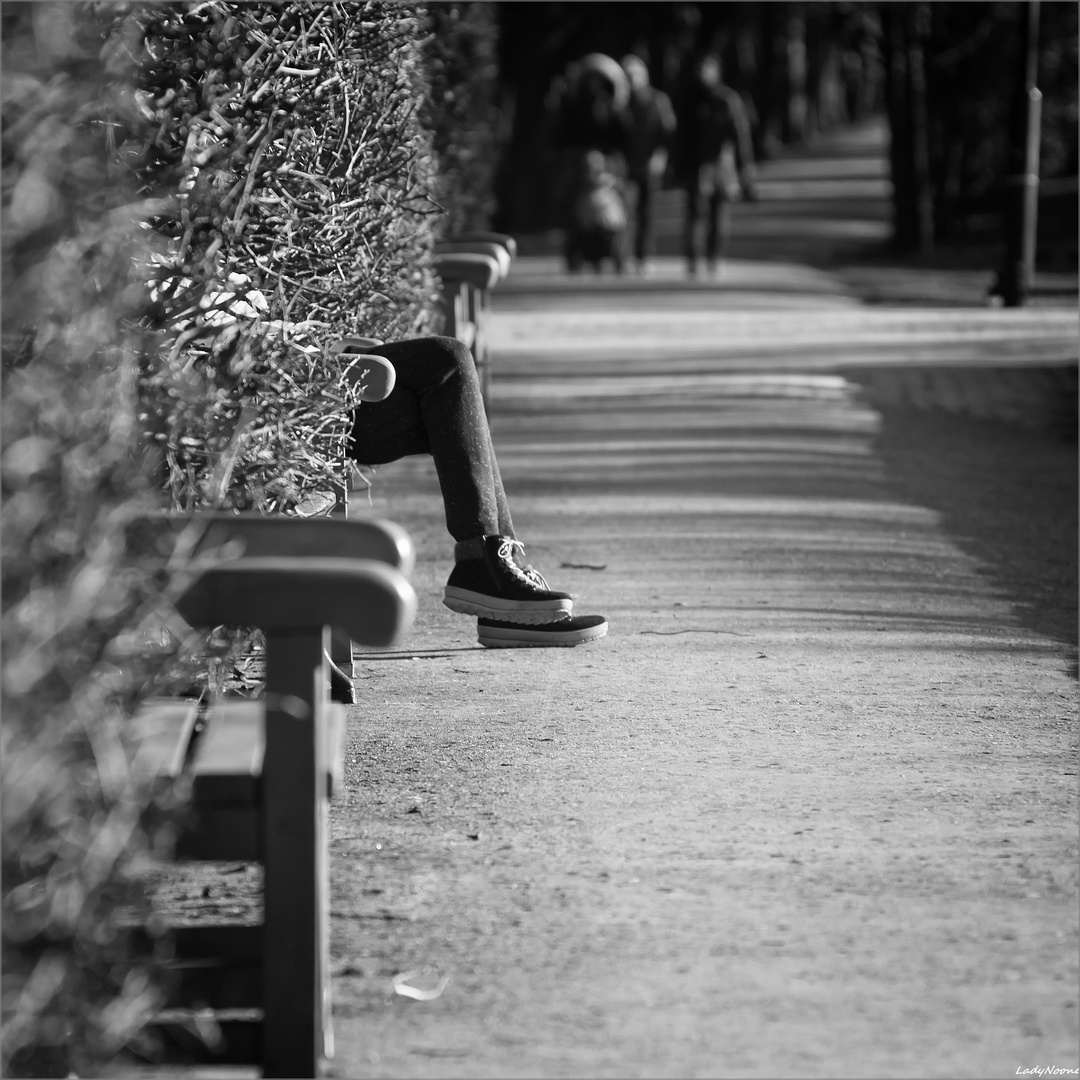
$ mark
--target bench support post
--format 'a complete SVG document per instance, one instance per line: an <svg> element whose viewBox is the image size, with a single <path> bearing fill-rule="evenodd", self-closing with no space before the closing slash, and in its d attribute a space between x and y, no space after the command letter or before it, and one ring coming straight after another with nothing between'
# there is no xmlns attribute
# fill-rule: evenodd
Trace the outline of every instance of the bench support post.
<svg viewBox="0 0 1080 1080"><path fill-rule="evenodd" d="M263 979L265 1077L318 1077L323 1057L332 1055L329 1030L328 929L327 805L322 741L317 736L315 719L316 701L325 696L328 679L324 664L324 651L329 645L328 632L319 629L266 632L266 745L262 776L264 868L264 956Z"/></svg>

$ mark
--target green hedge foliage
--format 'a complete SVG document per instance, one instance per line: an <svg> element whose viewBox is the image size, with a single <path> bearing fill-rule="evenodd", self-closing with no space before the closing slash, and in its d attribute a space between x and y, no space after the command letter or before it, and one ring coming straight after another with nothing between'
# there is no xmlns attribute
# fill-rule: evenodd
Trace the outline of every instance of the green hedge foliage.
<svg viewBox="0 0 1080 1080"><path fill-rule="evenodd" d="M211 3L45 3L4 5L3 110L3 1064L6 1075L87 1075L137 1036L160 998L124 924L148 919L136 887L148 856L169 846L163 813L136 779L127 722L135 703L189 664L198 644L171 633L170 598L184 552L146 523L157 510L232 507L284 513L337 481L352 400L340 361L329 361L324 346L341 335L400 337L432 328L435 286L428 258L440 195L431 136L420 120L427 76L420 9L390 2Z"/></svg>
<svg viewBox="0 0 1080 1080"><path fill-rule="evenodd" d="M287 512L311 491L332 487L339 471L351 402L341 361L327 358L324 347L340 336L402 337L429 328L436 285L429 266L436 161L418 111L425 92L417 15L407 6L373 1L364 3L146 5L128 17L146 44L140 54L138 99L144 117L127 138L133 165L150 190L163 185L179 193L175 207L154 222L168 240L158 258L158 325L169 331L170 349L147 382L148 415L156 421L174 504L185 509L204 504Z"/></svg>
<svg viewBox="0 0 1080 1080"><path fill-rule="evenodd" d="M496 4L474 0L470 2L428 4L424 20L426 34L423 51L430 88L423 111L424 126L431 131L438 162L438 199L444 212L436 224L441 235L491 228L495 210L494 187L499 160L501 119L496 99L498 77Z"/></svg>
<svg viewBox="0 0 1080 1080"><path fill-rule="evenodd" d="M136 268L148 265L145 234L138 224L155 206L140 202L137 185L116 155L112 117L134 102L115 59L101 64L98 29L71 5L5 5L3 35L3 145L4 179L2 675L3 1064L5 1075L82 1075L133 1037L157 1002L146 972L117 926L117 909L127 901L141 861L161 837L145 813L152 800L131 767L125 717L153 678L177 653L176 641L148 652L130 629L166 599L170 549L157 550L144 524L160 503L143 467L144 447L139 428L139 366L152 347L139 325L145 291Z"/></svg>

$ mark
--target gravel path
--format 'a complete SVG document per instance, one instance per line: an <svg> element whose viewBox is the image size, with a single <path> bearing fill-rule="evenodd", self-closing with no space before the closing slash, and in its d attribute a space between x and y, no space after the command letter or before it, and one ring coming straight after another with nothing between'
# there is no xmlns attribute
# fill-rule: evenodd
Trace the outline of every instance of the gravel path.
<svg viewBox="0 0 1080 1080"><path fill-rule="evenodd" d="M610 638L586 649L506 653L476 649L471 624L439 606L448 553L428 463L406 461L376 477L374 508L410 525L420 547L418 626L404 650L364 662L350 750L347 798L334 808L335 991L340 1077L1003 1076L1037 1063L1076 1067L1076 444L1067 422L1075 366L904 365L901 328L889 364L870 363L838 333L809 363L736 360L733 338L711 355L630 349L618 372L608 355L543 338L501 355L494 409L497 442L519 529L542 570L612 622ZM391 976L415 969L444 993L424 1003L395 995ZM570 310L532 295L519 304L550 323L585 317L580 295ZM517 299L499 308L514 335Z"/></svg>

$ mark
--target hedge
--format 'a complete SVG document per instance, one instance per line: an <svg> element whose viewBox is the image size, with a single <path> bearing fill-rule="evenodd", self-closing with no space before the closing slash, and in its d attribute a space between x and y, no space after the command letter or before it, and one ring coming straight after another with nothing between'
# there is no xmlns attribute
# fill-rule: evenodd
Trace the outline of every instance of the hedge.
<svg viewBox="0 0 1080 1080"><path fill-rule="evenodd" d="M391 2L7 4L3 12L4 303L3 308L3 1064L6 1075L88 1075L135 1039L159 1001L150 958L135 951L124 926L152 920L138 886L148 857L169 850L168 805L156 805L134 777L127 719L138 701L176 677L186 678L202 639L180 638L169 613L182 554L147 524L156 511L216 506L286 513L335 482L351 401L339 367L326 359L324 345L341 335L404 336L437 326L429 248L446 193L419 106L428 98L421 9Z"/></svg>
<svg viewBox="0 0 1080 1080"><path fill-rule="evenodd" d="M435 285L428 263L436 168L429 137L419 123L418 104L425 97L417 15L394 3L219 4L148 5L129 17L148 42L139 71L139 99L145 118L132 139L135 168L149 187L162 183L182 193L174 212L155 223L171 240L160 258L157 324L168 329L174 345L148 381L149 414L156 419L173 501L178 508L213 505L271 511L291 510L310 491L332 487L348 424L348 397L340 362L329 362L324 346L341 335L400 337L428 329Z"/></svg>

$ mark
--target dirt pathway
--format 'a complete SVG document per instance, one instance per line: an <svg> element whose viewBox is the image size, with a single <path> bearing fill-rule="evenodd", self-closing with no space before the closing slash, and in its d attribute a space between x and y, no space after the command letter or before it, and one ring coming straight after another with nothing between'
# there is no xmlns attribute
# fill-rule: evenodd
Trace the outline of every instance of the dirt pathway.
<svg viewBox="0 0 1080 1080"><path fill-rule="evenodd" d="M429 464L405 461L377 476L372 509L406 524L419 545L417 628L401 651L364 657L350 732L347 792L333 812L334 982L338 1077L1012 1077L1020 1067L1077 1067L1075 310L1051 313L864 309L841 278L808 268L801 255L881 234L882 170L846 143L763 177L784 213L770 218L767 199L745 223L745 248L720 281L687 285L671 260L646 281L564 280L551 260L523 260L497 302L494 428L517 525L540 569L612 623L605 642L576 650L482 651L470 623L439 605L450 554ZM443 990L426 1002L395 994L393 976L412 971L411 983ZM753 256L783 233L791 243L765 263Z"/></svg>
<svg viewBox="0 0 1080 1080"><path fill-rule="evenodd" d="M424 462L406 462L377 481L375 508L409 524L420 547L418 626L404 651L365 662L350 744L348 795L334 810L334 945L340 1077L871 1076L1004 1076L1037 1063L1076 1067L1076 774L1075 598L1075 444L1041 422L1055 412L1069 368L1028 369L1030 424L964 414L963 377L923 365L915 378L899 363L866 371L840 334L825 365L734 363L732 349L626 353L617 373L604 350L504 348L495 410L498 445L519 528L542 570L612 622L603 644L570 651L488 652L475 648L471 625L438 605L448 558L433 479ZM450 980L436 1001L396 996L391 977L412 969ZM502 304L508 330L561 309L533 297ZM988 407L1016 369L999 368L968 386L969 405Z"/></svg>

